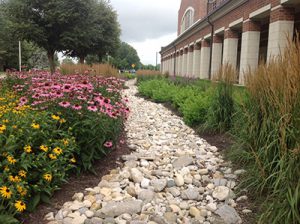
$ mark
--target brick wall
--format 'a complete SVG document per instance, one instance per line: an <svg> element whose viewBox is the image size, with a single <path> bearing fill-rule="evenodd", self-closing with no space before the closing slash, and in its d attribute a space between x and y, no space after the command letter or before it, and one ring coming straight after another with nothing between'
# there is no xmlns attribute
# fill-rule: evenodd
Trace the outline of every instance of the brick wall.
<svg viewBox="0 0 300 224"><path fill-rule="evenodd" d="M230 23L239 19L243 18L244 21L249 19L249 14L261 8L270 4L272 8L277 8L270 12L270 18L265 18L272 22L282 20L295 20L295 29L300 30L300 14L298 10L295 15L295 9L286 7L275 7L280 5L280 0L249 0L237 8L233 10L217 20L213 22L215 30L223 27L226 29L228 28ZM197 6L199 10L201 3L204 6L200 9L205 9L201 15L206 15L206 0L182 0L181 6L179 11L179 15L180 21L183 14L189 6L193 6L195 9L195 15L197 21L200 17L200 11L196 12ZM211 27L208 25L198 32L186 37L185 39L176 45L176 49L178 50L198 40L211 33ZM242 30L238 30L239 32L246 31L253 31L261 29L259 22L257 25L254 21L253 23L246 23ZM173 53L175 49L173 48L166 50L162 51L163 55L167 55ZM218 3L223 4L229 0L223 0L223 2ZM178 30L180 27L180 22L178 24Z"/></svg>
<svg viewBox="0 0 300 224"><path fill-rule="evenodd" d="M178 35L180 34L180 30L182 18L187 8L191 7L194 8L194 22L206 16L207 10L207 1L205 0L182 0L181 3L181 5L178 14Z"/></svg>

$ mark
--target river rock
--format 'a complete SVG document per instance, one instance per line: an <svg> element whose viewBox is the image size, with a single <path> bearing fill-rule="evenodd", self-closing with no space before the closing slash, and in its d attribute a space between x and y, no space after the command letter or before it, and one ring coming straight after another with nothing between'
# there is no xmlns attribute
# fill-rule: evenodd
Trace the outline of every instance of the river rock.
<svg viewBox="0 0 300 224"><path fill-rule="evenodd" d="M100 211L105 215L109 217L116 217L126 213L133 215L134 214L141 212L143 202L140 200L127 200L129 201L119 202L111 202L104 206Z"/></svg>

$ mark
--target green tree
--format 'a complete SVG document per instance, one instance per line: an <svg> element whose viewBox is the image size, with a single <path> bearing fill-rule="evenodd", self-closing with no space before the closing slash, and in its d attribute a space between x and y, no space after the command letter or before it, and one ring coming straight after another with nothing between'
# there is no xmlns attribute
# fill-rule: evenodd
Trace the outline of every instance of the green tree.
<svg viewBox="0 0 300 224"><path fill-rule="evenodd" d="M119 68L120 69L130 69L133 63L134 64L135 64L137 69L138 68L139 68L141 64L140 59L138 55L136 50L130 45L124 42L122 42L114 58L113 59L113 65Z"/></svg>
<svg viewBox="0 0 300 224"><path fill-rule="evenodd" d="M55 51L64 51L68 50L65 44L65 39L70 37L70 32L73 32L74 28L79 26L84 23L86 17L89 13L93 0L9 0L6 4L6 10L15 33L18 38L33 42L46 50L51 72L53 73L55 69Z"/></svg>
<svg viewBox="0 0 300 224"><path fill-rule="evenodd" d="M79 58L80 63L84 63L85 58L89 54L93 54L98 56L98 60L101 61L102 57L107 53L114 54L117 49L119 45L120 30L118 21L117 20L117 15L116 13L108 2L104 0L95 1L91 4L91 8L89 9L89 13L86 17L83 22L74 27L62 40L65 44L70 50L65 53L71 56Z"/></svg>

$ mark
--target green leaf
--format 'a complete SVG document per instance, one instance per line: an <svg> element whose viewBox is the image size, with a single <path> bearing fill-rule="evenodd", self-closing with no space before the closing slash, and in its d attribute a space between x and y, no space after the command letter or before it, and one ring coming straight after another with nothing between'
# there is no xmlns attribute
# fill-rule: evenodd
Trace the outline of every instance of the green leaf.
<svg viewBox="0 0 300 224"><path fill-rule="evenodd" d="M30 212L34 211L38 204L40 203L41 197L40 193L37 193L29 203L28 205L28 209L26 209Z"/></svg>
<svg viewBox="0 0 300 224"><path fill-rule="evenodd" d="M0 215L0 224L16 224L20 222L11 215Z"/></svg>
<svg viewBox="0 0 300 224"><path fill-rule="evenodd" d="M41 201L47 204L51 204L50 197L50 196L44 193L41 193Z"/></svg>

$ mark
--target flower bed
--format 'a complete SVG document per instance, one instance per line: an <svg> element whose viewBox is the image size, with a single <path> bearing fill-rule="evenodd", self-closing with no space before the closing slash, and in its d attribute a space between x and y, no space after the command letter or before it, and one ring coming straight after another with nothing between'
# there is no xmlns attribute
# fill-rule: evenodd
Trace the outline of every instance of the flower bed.
<svg viewBox="0 0 300 224"><path fill-rule="evenodd" d="M19 73L11 74L2 84L2 89L0 101L0 184L0 213L14 215L25 210L33 210L40 201L47 202L52 194L66 180L69 169L76 168L79 172L81 169L92 170L93 161L101 158L114 147L122 130L124 117L125 119L129 111L125 104L126 99L122 100L120 92L123 86L123 81L113 78L104 78L96 76L82 75L69 75L65 76L58 73L52 76L47 72L37 72L33 73Z"/></svg>

